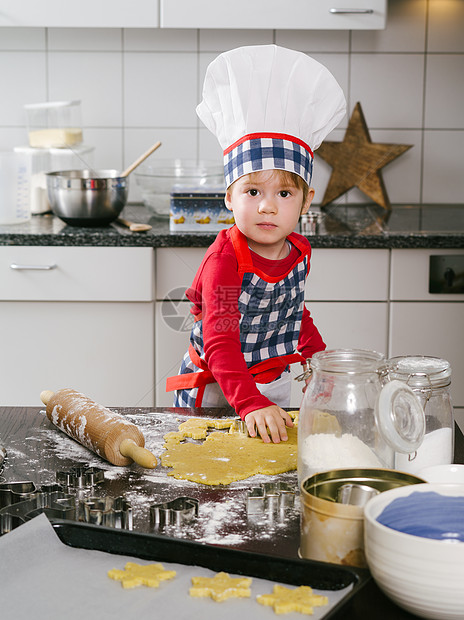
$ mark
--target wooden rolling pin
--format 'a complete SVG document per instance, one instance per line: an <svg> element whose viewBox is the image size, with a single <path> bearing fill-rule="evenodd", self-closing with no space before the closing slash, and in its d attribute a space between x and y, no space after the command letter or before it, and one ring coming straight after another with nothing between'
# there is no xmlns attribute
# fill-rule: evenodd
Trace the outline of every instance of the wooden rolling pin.
<svg viewBox="0 0 464 620"><path fill-rule="evenodd" d="M157 459L151 452L144 448L145 443L144 436L138 428L122 416L98 404L83 394L72 389L65 388L56 392L45 390L40 395L41 400L46 406L46 413L49 420L63 432L111 463L118 466L127 466L133 461L145 468L154 468L157 464Z"/></svg>

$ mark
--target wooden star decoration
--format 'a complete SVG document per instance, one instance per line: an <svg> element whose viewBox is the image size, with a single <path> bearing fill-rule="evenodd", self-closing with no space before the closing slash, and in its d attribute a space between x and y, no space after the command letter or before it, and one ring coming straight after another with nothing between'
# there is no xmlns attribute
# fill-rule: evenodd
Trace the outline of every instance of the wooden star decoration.
<svg viewBox="0 0 464 620"><path fill-rule="evenodd" d="M372 143L362 110L361 105L358 101L354 109L342 142L323 142L316 153L331 166L333 170L321 204L322 207L333 201L354 187L359 189L377 204L390 212L391 208L381 172L382 168L412 147L412 145L381 143Z"/></svg>

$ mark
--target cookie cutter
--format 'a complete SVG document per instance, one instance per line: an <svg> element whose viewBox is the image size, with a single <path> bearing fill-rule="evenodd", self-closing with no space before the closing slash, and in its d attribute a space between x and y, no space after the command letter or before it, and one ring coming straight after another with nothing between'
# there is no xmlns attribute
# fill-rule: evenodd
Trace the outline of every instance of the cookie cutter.
<svg viewBox="0 0 464 620"><path fill-rule="evenodd" d="M2 473L5 459L6 459L7 453L5 448L0 444L0 474Z"/></svg>
<svg viewBox="0 0 464 620"><path fill-rule="evenodd" d="M162 527L168 525L180 526L191 521L198 516L199 504L199 500L189 497L179 497L170 501L150 506L150 525L153 527Z"/></svg>
<svg viewBox="0 0 464 620"><path fill-rule="evenodd" d="M377 489L368 485L352 483L348 483L340 486L337 491L337 497L336 501L340 503L360 506L364 506L371 498L380 493L381 492Z"/></svg>
<svg viewBox="0 0 464 620"><path fill-rule="evenodd" d="M295 496L295 491L286 482L270 482L268 483L263 483L258 487L254 487L247 492L246 504L247 514L252 515L258 515L267 512L272 513L276 511L283 511L294 506Z"/></svg>
<svg viewBox="0 0 464 620"><path fill-rule="evenodd" d="M235 420L232 429L236 432L243 435L247 436L249 435L246 423L244 420Z"/></svg>
<svg viewBox="0 0 464 620"><path fill-rule="evenodd" d="M83 501L83 520L88 523L123 529L132 530L133 522L132 505L122 496L117 497L91 497Z"/></svg>
<svg viewBox="0 0 464 620"><path fill-rule="evenodd" d="M32 494L37 492L37 488L33 482L29 481L20 481L22 482L0 483L0 509L9 506L18 502L24 501L30 498Z"/></svg>
<svg viewBox="0 0 464 620"><path fill-rule="evenodd" d="M41 513L45 513L49 518L69 519L76 520L76 505L74 497L66 493L57 485L46 485L37 489L32 482L15 482L2 485L3 497L4 506L0 510L0 535L7 533Z"/></svg>
<svg viewBox="0 0 464 620"><path fill-rule="evenodd" d="M72 467L69 471L58 471L56 474L56 481L61 486L70 489L86 489L99 484L104 481L104 470L90 466L86 464L83 464Z"/></svg>

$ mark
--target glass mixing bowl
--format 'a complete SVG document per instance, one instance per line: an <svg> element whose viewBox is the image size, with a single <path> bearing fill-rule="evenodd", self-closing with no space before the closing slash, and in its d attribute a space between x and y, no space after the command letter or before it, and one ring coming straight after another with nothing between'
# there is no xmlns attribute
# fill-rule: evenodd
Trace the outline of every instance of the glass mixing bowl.
<svg viewBox="0 0 464 620"><path fill-rule="evenodd" d="M195 190L205 186L224 184L224 171L222 163L204 160L174 159L170 160L156 159L156 161L140 165L134 173L137 185L139 186L144 204L147 208L158 216L168 218L170 210L170 196L174 186L178 192L180 188Z"/></svg>

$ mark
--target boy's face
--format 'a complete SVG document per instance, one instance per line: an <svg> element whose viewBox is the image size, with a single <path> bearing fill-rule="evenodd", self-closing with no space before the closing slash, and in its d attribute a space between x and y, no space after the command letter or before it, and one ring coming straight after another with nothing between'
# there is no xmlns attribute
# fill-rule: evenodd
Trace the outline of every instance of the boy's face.
<svg viewBox="0 0 464 620"><path fill-rule="evenodd" d="M243 234L247 237L250 248L259 254L271 258L281 258L286 237L294 230L297 225L300 215L308 211L315 191L310 187L305 204L303 204L303 191L294 185L288 183L277 171L257 171L251 175L246 175L238 179L227 191L225 199L226 207L233 212L236 225Z"/></svg>

